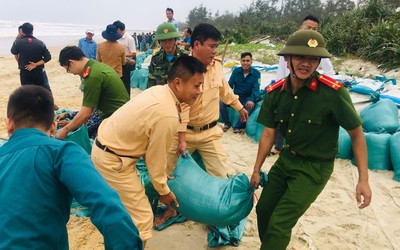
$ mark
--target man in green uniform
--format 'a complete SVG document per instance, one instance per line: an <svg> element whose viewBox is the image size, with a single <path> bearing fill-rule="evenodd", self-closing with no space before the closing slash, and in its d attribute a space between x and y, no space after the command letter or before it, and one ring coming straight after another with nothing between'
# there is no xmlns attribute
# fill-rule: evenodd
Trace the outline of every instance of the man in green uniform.
<svg viewBox="0 0 400 250"><path fill-rule="evenodd" d="M68 73L71 73L82 77L83 91L83 99L81 108L77 114L70 122L57 132L56 137L62 139L66 137L69 131L72 131L78 128L86 122L87 122L92 113L95 108L99 110L101 119L109 117L120 107L124 104L129 101L129 97L126 91L122 81L114 69L107 65L85 57L84 53L76 46L68 46L61 50L59 58L60 65L65 68Z"/></svg>
<svg viewBox="0 0 400 250"><path fill-rule="evenodd" d="M265 126L261 136L256 161L251 179L251 185L257 188L260 181L260 170L273 145L275 134L275 129L278 125L287 143L269 172L269 180L263 190L256 208L258 224L259 237L262 242L261 249L285 250L289 243L292 229L297 221L313 202L324 188L333 171L334 159L338 149L338 138L339 126L345 128L351 137L353 150L358 166L359 178L356 189L356 198L360 209L369 205L371 200L371 191L368 181L368 173L366 144L361 125L361 121L351 101L349 94L342 84L329 77L318 74L316 70L322 58L327 58L331 56L325 48L324 38L318 32L311 30L299 30L289 37L286 46L277 54L285 57L290 69L290 75L267 88L267 94L263 102L258 121Z"/></svg>
<svg viewBox="0 0 400 250"><path fill-rule="evenodd" d="M167 79L168 73L176 59L182 55L186 55L187 54L176 45L176 40L180 35L172 23L163 23L158 26L156 32L155 40L158 40L161 46L161 50L152 57L149 69L148 83L147 87L149 88L153 86L160 85L164 85L167 83Z"/></svg>

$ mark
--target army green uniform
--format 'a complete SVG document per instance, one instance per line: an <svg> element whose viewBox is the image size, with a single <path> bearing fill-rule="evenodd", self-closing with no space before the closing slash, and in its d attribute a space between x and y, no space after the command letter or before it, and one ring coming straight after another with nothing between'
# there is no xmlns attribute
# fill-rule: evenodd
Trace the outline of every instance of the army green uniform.
<svg viewBox="0 0 400 250"><path fill-rule="evenodd" d="M170 62L167 60L165 51L162 47L154 56L152 56L151 62L149 68L148 84L147 87L149 88L153 86L159 85L163 85L167 83L167 79L168 73L176 59L182 55L187 55L187 53L177 47L176 48L176 49L173 60Z"/></svg>
<svg viewBox="0 0 400 250"><path fill-rule="evenodd" d="M278 159L269 172L269 180L263 190L256 208L258 219L259 236L262 242L261 249L271 249L275 250L286 249L291 237L291 231L300 217L317 197L326 184L333 170L334 160L338 150L338 139L339 125L348 130L354 129L361 125L361 121L353 105L347 90L338 81L314 72L310 79L306 81L304 86L294 94L291 89L290 77L281 80L268 88L268 92L263 102L258 119L258 122L270 128L275 128L279 125L281 133L285 138L287 144L281 152Z"/></svg>

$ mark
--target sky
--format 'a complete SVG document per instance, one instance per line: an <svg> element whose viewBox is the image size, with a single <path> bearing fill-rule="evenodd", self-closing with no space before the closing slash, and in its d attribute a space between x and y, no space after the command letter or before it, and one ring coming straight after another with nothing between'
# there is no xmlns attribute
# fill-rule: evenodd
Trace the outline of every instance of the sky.
<svg viewBox="0 0 400 250"><path fill-rule="evenodd" d="M172 1L158 0L141 1L137 0L51 0L8 0L0 7L0 19L5 20L9 20L35 22L41 22L83 24L101 26L111 23L116 20L120 20L125 23L127 30L133 30L137 29L144 30L155 30L159 24L166 21L165 10L168 6L174 10L174 18L178 21L185 22L190 10L201 5L201 4L214 14L219 10L220 15L227 11L236 14L250 5L254 0L176 0Z"/></svg>

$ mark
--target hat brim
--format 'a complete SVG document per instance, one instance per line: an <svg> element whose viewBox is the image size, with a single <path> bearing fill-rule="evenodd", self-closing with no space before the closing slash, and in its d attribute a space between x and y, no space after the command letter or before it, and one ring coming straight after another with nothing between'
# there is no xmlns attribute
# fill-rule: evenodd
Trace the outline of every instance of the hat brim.
<svg viewBox="0 0 400 250"><path fill-rule="evenodd" d="M288 55L294 55L313 56L323 58L330 58L333 56L324 48L320 47L312 48L314 47L298 46L286 46L278 52L277 55L281 56Z"/></svg>
<svg viewBox="0 0 400 250"><path fill-rule="evenodd" d="M122 36L121 34L117 32L117 33L110 34L105 31L102 32L102 37L107 40L111 41L115 41L119 40Z"/></svg>

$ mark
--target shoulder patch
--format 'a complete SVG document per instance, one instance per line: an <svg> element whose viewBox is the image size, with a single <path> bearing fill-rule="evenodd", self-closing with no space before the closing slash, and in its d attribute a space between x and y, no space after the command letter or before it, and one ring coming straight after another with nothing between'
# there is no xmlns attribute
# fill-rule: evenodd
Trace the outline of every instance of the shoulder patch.
<svg viewBox="0 0 400 250"><path fill-rule="evenodd" d="M319 75L318 78L319 81L332 88L336 90L336 91L344 84L341 82L339 82L332 78L325 75Z"/></svg>
<svg viewBox="0 0 400 250"><path fill-rule="evenodd" d="M214 60L221 62L222 62L222 58L217 56L216 57L215 55Z"/></svg>
<svg viewBox="0 0 400 250"><path fill-rule="evenodd" d="M282 88L284 87L286 83L286 79L284 78L281 79L274 83L270 85L266 88L267 93L269 93L274 90L281 86L282 86Z"/></svg>

